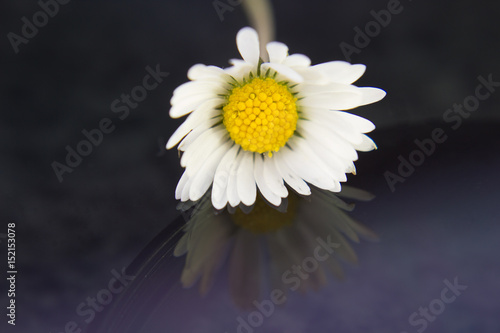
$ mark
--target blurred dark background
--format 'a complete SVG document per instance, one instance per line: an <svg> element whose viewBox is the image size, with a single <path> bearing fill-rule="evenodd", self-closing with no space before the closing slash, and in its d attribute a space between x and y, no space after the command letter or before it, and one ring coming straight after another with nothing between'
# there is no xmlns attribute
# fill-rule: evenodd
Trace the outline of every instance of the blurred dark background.
<svg viewBox="0 0 500 333"><path fill-rule="evenodd" d="M30 38L19 44L16 54L8 33L22 36L23 16L33 23L33 16L42 9L37 1L3 1L0 7L0 96L1 104L0 133L0 233L6 233L7 222L17 223L17 326L7 325L4 313L1 325L14 332L60 332L70 320L84 327L83 317L76 314L74 308L106 287L113 270L120 271L162 230L178 216L173 191L182 172L176 150L164 151L164 144L182 120L171 120L167 114L173 89L187 80L186 72L195 62L226 67L230 58L239 57L235 43L236 32L248 23L241 5L233 6L220 17L212 1L71 1L64 5ZM351 56L351 62L367 64L367 71L356 85L380 87L388 92L384 101L352 111L373 121L378 128L371 134L380 150L359 155L358 176L350 177L352 184L375 193L377 200L359 206L353 214L382 235L380 244L360 245L361 268L347 273L352 279L342 290L316 294L313 304L329 304L325 298L335 297L335 315L322 308L306 312L293 302L266 331L283 332L280 322L300 321L295 332L305 332L314 322L318 333L338 327L338 332L416 330L408 327L407 316L439 293L443 279L461 275L470 287L460 304L450 306L427 332L498 332L499 301L485 298L498 292L498 241L491 236L498 233L498 159L499 92L492 93L456 131L443 121L444 112L475 93L479 75L500 82L500 27L498 22L500 3L492 1L403 1L399 2L401 10L369 43ZM346 59L339 45L344 42L354 46L355 27L363 28L374 19L370 12L385 9L391 1L303 1L275 0L276 39L289 45L290 53L304 53L315 63ZM384 179L384 171L397 172L399 154L406 157L415 147L412 140L428 138L436 127L444 128L449 137L404 183L398 183L393 194ZM60 182L53 168L54 162L65 164L68 146L74 149L85 137L82 131L96 129L103 118L109 118L115 128L70 172L64 172ZM142 83L149 66L170 74L121 120L110 104ZM191 321L189 328L164 328L169 332L216 332L214 324L205 330L194 324L206 325L207 320ZM212 318L191 312L184 318ZM212 315L224 317L211 302ZM391 292L382 293L378 280ZM195 290L185 291L196 302ZM2 238L1 253L7 251ZM3 282L1 299L6 299ZM216 330L229 330L230 324ZM442 245L449 236L453 241Z"/></svg>

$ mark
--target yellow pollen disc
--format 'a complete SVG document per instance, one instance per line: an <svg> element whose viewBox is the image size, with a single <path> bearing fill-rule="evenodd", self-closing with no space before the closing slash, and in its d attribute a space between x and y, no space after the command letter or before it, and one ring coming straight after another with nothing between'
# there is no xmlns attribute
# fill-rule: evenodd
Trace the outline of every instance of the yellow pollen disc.
<svg viewBox="0 0 500 333"><path fill-rule="evenodd" d="M297 98L293 96L286 85L278 82L271 78L261 78L257 77L240 87L235 87L229 94L228 102L223 108L223 122L232 139L245 150L260 153L267 153L272 157L272 152L276 152L285 145L288 140L293 134L296 128L298 117L296 102Z"/></svg>
<svg viewBox="0 0 500 333"><path fill-rule="evenodd" d="M229 214L235 224L256 234L261 234L275 231L289 225L291 225L296 215L296 211L298 198L291 193L288 197L288 202L287 211L283 213L270 206L259 196L257 196L256 202L250 213L246 214L239 208L237 208L234 214Z"/></svg>

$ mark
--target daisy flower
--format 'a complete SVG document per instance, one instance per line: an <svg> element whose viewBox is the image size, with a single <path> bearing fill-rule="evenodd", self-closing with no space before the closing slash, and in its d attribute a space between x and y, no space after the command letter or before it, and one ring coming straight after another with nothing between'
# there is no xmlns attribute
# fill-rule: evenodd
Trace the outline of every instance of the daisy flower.
<svg viewBox="0 0 500 333"><path fill-rule="evenodd" d="M185 264L181 277L181 281L184 287L191 287L198 281L201 295L207 293L222 266L227 262L228 286L234 302L242 308L250 308L253 301L261 298L264 287L270 285L272 289L279 289L286 293L290 291L305 292L318 289L328 282L328 273L341 280L344 276L338 258L351 263L356 263L357 257L348 240L359 242L359 236L375 241L378 237L370 230L354 220L347 213L355 207L343 201L339 196L367 201L374 197L365 191L344 186L339 194L313 189L311 196L303 197L292 194L287 198L287 206L282 212L270 206L259 195L252 210L246 214L240 206L230 213L231 209L215 215L209 200L202 199L197 205L192 217L184 228L185 233L176 246L174 252L175 256L186 255ZM293 267L300 267L307 277L299 279L293 272ZM314 262L315 255L319 258Z"/></svg>
<svg viewBox="0 0 500 333"><path fill-rule="evenodd" d="M234 59L230 61L231 66L225 69L198 64L188 70L189 81L175 89L171 102L170 117L177 118L190 114L183 124L176 130L167 143L167 150L178 144L179 151L183 152L180 162L185 169L176 189L176 199L198 201L212 185L211 200L215 209L222 209L228 204L234 208L241 203L247 206L254 204L258 190L269 203L279 206L283 198L288 197L288 187L302 195L309 195L311 191L308 184L330 191L337 192L341 189L340 182L346 182L346 173L355 173L354 161L358 158L356 151L370 151L377 147L365 133L372 131L375 127L370 121L344 111L381 100L386 95L382 89L367 87L357 87L351 84L365 72L365 66L360 64L353 65L342 61L333 61L311 66L311 60L303 54L288 54L288 46L279 42L269 42L266 47L270 61L264 63L260 57L258 34L253 28L245 27L238 32L236 39L237 47L243 59Z"/></svg>

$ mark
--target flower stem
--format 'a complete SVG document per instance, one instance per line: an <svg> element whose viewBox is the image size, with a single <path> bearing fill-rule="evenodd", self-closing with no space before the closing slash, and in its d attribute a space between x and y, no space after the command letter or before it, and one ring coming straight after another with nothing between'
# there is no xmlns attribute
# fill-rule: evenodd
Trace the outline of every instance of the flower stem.
<svg viewBox="0 0 500 333"><path fill-rule="evenodd" d="M273 10L270 0L244 0L243 5L249 21L251 25L256 29L259 35L260 43L260 52L261 58L265 61L269 61L265 46L275 39L275 27Z"/></svg>

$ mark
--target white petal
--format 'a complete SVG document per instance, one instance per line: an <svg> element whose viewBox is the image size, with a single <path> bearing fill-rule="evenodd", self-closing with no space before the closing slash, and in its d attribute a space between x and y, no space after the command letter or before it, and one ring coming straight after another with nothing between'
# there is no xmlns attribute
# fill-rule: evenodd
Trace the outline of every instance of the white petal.
<svg viewBox="0 0 500 333"><path fill-rule="evenodd" d="M322 122L321 119L315 119L312 121L303 121L299 123L300 130L305 132L304 136L306 137L311 136L317 138L319 142L323 142L329 146L334 147L335 151L337 151L339 155L344 157L352 161L357 159L357 154L351 143L348 142L337 134L334 128L329 127L329 122L323 118ZM357 134L360 136L362 134Z"/></svg>
<svg viewBox="0 0 500 333"><path fill-rule="evenodd" d="M189 171L190 169L196 172L196 164L202 164L208 156L218 148L221 144L227 140L226 135L227 131L221 126L216 127L208 129L195 140L192 145L188 146L181 158L180 163L182 167L186 167Z"/></svg>
<svg viewBox="0 0 500 333"><path fill-rule="evenodd" d="M283 160L284 152L277 152L273 158L276 169L279 174L288 185L298 193L302 195L310 195L311 191L308 185L299 177L293 172Z"/></svg>
<svg viewBox="0 0 500 333"><path fill-rule="evenodd" d="M227 203L227 189L230 173L232 166L236 161L236 155L239 149L239 145L233 145L226 153L222 158L215 172L212 190L212 203L214 207L219 210L223 209Z"/></svg>
<svg viewBox="0 0 500 333"><path fill-rule="evenodd" d="M335 180L342 182L347 180L345 173L346 168L348 163L352 162L351 161L340 158L338 152L334 152L334 145L329 145L324 142L319 141L315 138L307 137L305 141L307 142L307 146L318 156L322 158L325 164L329 169Z"/></svg>
<svg viewBox="0 0 500 333"><path fill-rule="evenodd" d="M189 197L191 201L196 201L200 199L205 193L211 185L214 178L214 174L222 156L226 153L232 143L233 142L228 141L218 148L207 158L194 176L191 185L189 193Z"/></svg>
<svg viewBox="0 0 500 333"><path fill-rule="evenodd" d="M218 78L222 79L226 79L227 75L222 68L214 66L208 66L201 64L196 64L191 67L188 71L188 78L191 80L208 79L206 78L214 79Z"/></svg>
<svg viewBox="0 0 500 333"><path fill-rule="evenodd" d="M355 162L349 162L351 163L346 163L346 167L344 172L347 174L350 173L354 175L356 175L356 169L354 163Z"/></svg>
<svg viewBox="0 0 500 333"><path fill-rule="evenodd" d="M226 84L222 84L213 80L200 80L198 81L190 81L183 84L178 87L174 90L173 95L170 101L172 105L177 103L186 98L202 94L210 94L217 95L224 92Z"/></svg>
<svg viewBox="0 0 500 333"><path fill-rule="evenodd" d="M211 100L217 102L221 105L226 101L219 96L212 93L206 93L204 94L194 95L189 98L181 100L177 103L173 105L169 113L170 117L174 118L178 118L183 116L191 112L205 102Z"/></svg>
<svg viewBox="0 0 500 333"><path fill-rule="evenodd" d="M202 124L210 124L210 126L216 123L219 120L212 118L220 114L221 111L215 108L218 106L219 102L214 100L211 100L206 102L199 106L199 108L189 115L185 121L177 129L172 135L169 139L166 146L167 149L170 149L176 145L180 141L192 130L198 126Z"/></svg>
<svg viewBox="0 0 500 333"><path fill-rule="evenodd" d="M194 89L191 91L187 90L180 93L174 93L170 101L172 106L179 104L186 100L191 100L200 96L207 96L208 99L215 97L220 97L228 91L218 87L214 87L214 83L210 83L205 87L201 88L194 91ZM198 81L195 83L203 83ZM193 83L192 81L188 83Z"/></svg>
<svg viewBox="0 0 500 333"><path fill-rule="evenodd" d="M340 82L348 84L351 84L359 79L364 73L366 69L366 66L362 64L353 64L355 65L351 65L348 72L343 74L340 78L340 74L338 79L336 79L336 82Z"/></svg>
<svg viewBox="0 0 500 333"><path fill-rule="evenodd" d="M184 171L176 187L175 193L175 197L177 200L181 199L181 195L183 190L189 179L189 178L188 174Z"/></svg>
<svg viewBox="0 0 500 333"><path fill-rule="evenodd" d="M311 82L312 83L320 85L321 84L328 84L329 82L327 78L323 75L317 71L311 69L311 67L298 67L296 66L292 68L300 75L301 75L304 80L304 81L299 85ZM300 88L298 87L293 90L300 92Z"/></svg>
<svg viewBox="0 0 500 333"><path fill-rule="evenodd" d="M359 94L358 87L350 85L332 82L325 84L318 84L316 82L312 83L305 83L300 85L300 89L297 89L301 96L306 96L326 94L344 92L349 92Z"/></svg>
<svg viewBox="0 0 500 333"><path fill-rule="evenodd" d="M241 201L241 199L239 196L237 188L237 182L238 172L239 166L241 162L245 152L243 150L239 150L235 160L231 167L229 171L229 176L227 188L227 196L229 204L233 207L238 206Z"/></svg>
<svg viewBox="0 0 500 333"><path fill-rule="evenodd" d="M264 169L264 178L268 186L272 192L283 198L287 197L288 193L287 189L284 185L282 177L279 174L276 168L275 164L272 160L273 158L264 157L263 165Z"/></svg>
<svg viewBox="0 0 500 333"><path fill-rule="evenodd" d="M302 54L293 54L289 56L288 56L283 63L288 66L293 67L309 67L311 64L311 60L306 56Z"/></svg>
<svg viewBox="0 0 500 333"><path fill-rule="evenodd" d="M245 152L239 167L238 170L237 182L237 186L238 194L241 199L241 201L244 205L249 206L254 205L256 198L256 187L253 169L254 159L253 153Z"/></svg>
<svg viewBox="0 0 500 333"><path fill-rule="evenodd" d="M290 140L289 144L293 151L287 155L285 161L294 172L306 181L322 189L329 190L340 190L338 182L335 181L321 159L319 158L302 144L303 139L294 136L294 140Z"/></svg>
<svg viewBox="0 0 500 333"><path fill-rule="evenodd" d="M332 114L337 117L340 118L349 123L357 130L362 133L366 133L370 132L375 129L375 125L370 121L364 118L347 112L337 111L332 111Z"/></svg>
<svg viewBox="0 0 500 333"><path fill-rule="evenodd" d="M321 138L320 136L312 135L309 132L305 138L310 149L314 151L316 155L321 156L325 163L331 170L332 173L337 181L346 181L346 177L345 173L350 171L353 165L352 160L343 154L341 149L339 149L337 145L331 143ZM354 150L351 146L349 149ZM357 153L356 155L355 155L357 160Z"/></svg>
<svg viewBox="0 0 500 333"><path fill-rule="evenodd" d="M256 155L254 163L254 175L256 183L262 195L267 201L275 206L279 206L281 202L281 198L272 191L269 187L265 180L264 175L264 162L261 155Z"/></svg>
<svg viewBox="0 0 500 333"><path fill-rule="evenodd" d="M283 151L283 160L292 171L307 182L319 187L324 188L324 186L318 186L318 184L326 183L329 181L321 179L321 177L316 171L316 169L312 170L311 167L312 166L309 160L306 160L307 157L301 154L301 152L297 150L292 150L287 147L283 147L281 150Z"/></svg>
<svg viewBox="0 0 500 333"><path fill-rule="evenodd" d="M347 62L343 61L332 61L328 62L317 64L313 66L312 67L317 70L320 71L329 77L333 77L341 75L349 71L351 64ZM334 82L338 82L340 81L336 81Z"/></svg>
<svg viewBox="0 0 500 333"><path fill-rule="evenodd" d="M191 177L187 171L185 171L185 174L187 174L187 181L183 188L181 193L180 196L180 200L184 202L185 201L189 200L189 192L193 178Z"/></svg>
<svg viewBox="0 0 500 333"><path fill-rule="evenodd" d="M253 67L253 66L244 60L240 59L230 59L229 62L232 66L228 68L225 68L224 70L227 74L228 70L236 68L242 66L248 66Z"/></svg>
<svg viewBox="0 0 500 333"><path fill-rule="evenodd" d="M210 126L208 122L205 122L195 128L187 135L182 139L178 146L178 150L180 151L184 151L201 135L206 131L210 129L211 129L212 125L211 124Z"/></svg>
<svg viewBox="0 0 500 333"><path fill-rule="evenodd" d="M364 134L362 134L363 140L361 143L353 145L356 150L361 151L370 151L377 148L376 144L373 142L374 141Z"/></svg>
<svg viewBox="0 0 500 333"><path fill-rule="evenodd" d="M204 70L207 66L203 64L195 64L189 69L187 75L188 79L193 80L199 79L199 78L203 76L204 72Z"/></svg>
<svg viewBox="0 0 500 333"><path fill-rule="evenodd" d="M352 83L362 76L366 68L364 65L360 64L352 65L349 63L342 61L333 61L311 66L316 70L320 71L329 78L330 82L335 82L347 84L351 84Z"/></svg>
<svg viewBox="0 0 500 333"><path fill-rule="evenodd" d="M281 63L284 61L288 54L288 47L284 43L278 42L271 42L266 45L266 48L269 55L270 61L272 63Z"/></svg>
<svg viewBox="0 0 500 333"><path fill-rule="evenodd" d="M329 93L305 96L300 102L300 106L301 105L308 107L319 108L324 108L330 110L346 110L354 108L360 105L362 97L361 93L353 92L332 92Z"/></svg>
<svg viewBox="0 0 500 333"><path fill-rule="evenodd" d="M260 52L259 47L259 40L257 32L253 29L249 27L245 27L240 30L237 35L236 39L237 45L239 52L244 60L253 65L257 67L259 60L259 56Z"/></svg>
<svg viewBox="0 0 500 333"><path fill-rule="evenodd" d="M262 67L263 72L267 71L268 68L270 68L278 73L280 77L280 79L289 80L293 82L298 83L303 82L303 79L301 75L291 68L285 65L277 63L264 63L263 62Z"/></svg>
<svg viewBox="0 0 500 333"><path fill-rule="evenodd" d="M383 90L378 88L366 87L362 87L358 89L360 90L362 94L362 98L360 106L370 104L379 101L385 97L387 93Z"/></svg>
<svg viewBox="0 0 500 333"><path fill-rule="evenodd" d="M310 145L307 140L301 138L298 140L293 140L291 143L293 144L292 148L300 151L311 163L315 172L322 175L321 177L323 182L324 189L326 189L330 191L339 192L341 188L340 181L345 180L345 175L342 171L334 169L327 165L322 157L324 153L319 149L312 149ZM329 181L325 182L326 178Z"/></svg>
<svg viewBox="0 0 500 333"><path fill-rule="evenodd" d="M233 66L226 68L225 69L226 73L230 75L232 77L229 82L234 82L234 80L241 82L244 78L248 78L251 72L252 73L256 76L256 67L249 63L239 59L234 59L229 62L233 62Z"/></svg>
<svg viewBox="0 0 500 333"><path fill-rule="evenodd" d="M308 108L303 110L304 118L309 120L316 125L322 128L327 130L327 132L321 135L328 135L328 133L344 140L350 143L359 143L363 140L360 132L351 122L347 121L343 118L336 116L334 112L330 111L312 108ZM327 140L335 140L330 138Z"/></svg>

